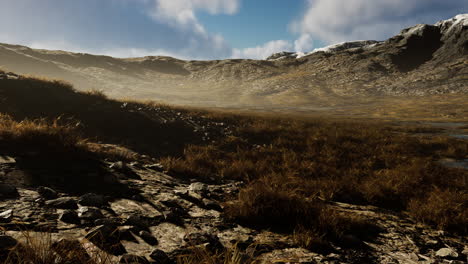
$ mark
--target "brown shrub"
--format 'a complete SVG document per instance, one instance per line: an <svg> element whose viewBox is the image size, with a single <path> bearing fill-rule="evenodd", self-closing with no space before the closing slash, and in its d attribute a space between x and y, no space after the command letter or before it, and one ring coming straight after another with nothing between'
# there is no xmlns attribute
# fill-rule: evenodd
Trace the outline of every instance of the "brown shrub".
<svg viewBox="0 0 468 264"><path fill-rule="evenodd" d="M238 222L256 228L264 228L279 232L292 233L293 237L300 246L311 249L318 250L329 250L328 241L334 241L345 246L359 246L357 245L347 245L343 244L343 236L350 235L356 236L362 239L370 239L379 232L377 228L359 216L346 215L333 209L324 202L316 197L305 197L301 195L299 189L289 189L296 186L289 186L281 184L277 181L277 175L254 181L240 192L237 200L226 203L225 212L227 219Z"/></svg>
<svg viewBox="0 0 468 264"><path fill-rule="evenodd" d="M451 231L467 234L468 230L467 220L468 218L468 193L464 190L460 190L458 191L446 189L435 188L430 191L422 198L414 198L409 202L408 209L409 214L414 218L424 223L434 225L441 229Z"/></svg>
<svg viewBox="0 0 468 264"><path fill-rule="evenodd" d="M5 259L1 260L3 264L24 264L28 263L41 264L111 264L117 261L113 261L111 256L102 251L92 250L87 251L81 243L76 240L66 240L61 243L57 243L53 238L52 233L35 233L23 232L18 245L9 252Z"/></svg>
<svg viewBox="0 0 468 264"><path fill-rule="evenodd" d="M273 227L277 225L275 219L288 215L290 219L300 218L314 211L304 204L307 199L318 196L323 199L362 204L371 204L397 210L407 210L410 201L425 200L427 192L435 186L456 192L466 189L466 171L447 168L438 164L437 160L444 157L463 158L468 155L468 142L440 137L425 138L409 136L398 132L401 128L394 131L391 126L371 122L327 121L316 120L310 121L296 119L288 120L276 118L248 117L238 116L235 135L206 146L188 146L181 158L166 158L161 161L171 173L200 179L221 178L244 180L249 183L241 193L237 202L227 212L237 220L266 225ZM459 232L464 232L461 225ZM442 217L440 224L445 221ZM290 230L297 227L293 225Z"/></svg>
<svg viewBox="0 0 468 264"><path fill-rule="evenodd" d="M0 114L0 143L3 148L15 153L22 154L29 152L40 152L46 154L68 154L85 148L86 142L72 125L59 125L58 119L48 123L45 119L33 120L24 120L20 122L15 121L9 116Z"/></svg>
<svg viewBox="0 0 468 264"><path fill-rule="evenodd" d="M102 151L90 147L86 140L82 138L74 125L61 125L59 119L49 122L44 119L34 120L26 120L18 122L5 115L0 115L0 147L3 155L8 155L15 158L17 168L26 172L24 181L29 184L34 185L52 186L66 191L79 193L92 191L106 193L125 193L129 188L118 182L109 172L102 159L108 157L114 157L118 153Z"/></svg>

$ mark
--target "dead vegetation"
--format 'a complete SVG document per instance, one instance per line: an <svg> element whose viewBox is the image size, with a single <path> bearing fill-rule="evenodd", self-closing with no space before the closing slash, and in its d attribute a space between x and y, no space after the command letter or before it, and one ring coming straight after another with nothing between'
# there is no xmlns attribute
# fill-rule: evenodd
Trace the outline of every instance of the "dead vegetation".
<svg viewBox="0 0 468 264"><path fill-rule="evenodd" d="M86 250L86 245L77 240L63 239L58 241L54 239L51 233L35 233L23 232L20 242L5 256L0 256L1 263L6 264L90 264L111 264L116 262L112 257L104 252L90 248Z"/></svg>
<svg viewBox="0 0 468 264"><path fill-rule="evenodd" d="M142 154L149 154L153 156L181 153L186 142L200 143L200 137L194 130L193 126L179 121L172 117L176 116L177 110L168 110L169 114L165 116L157 115L157 106L131 102L125 102L109 99L100 91L80 92L74 90L72 86L61 81L41 79L21 76L17 79L0 79L0 113L9 114L15 121L44 119L50 122L60 118L59 125L67 125L71 123L78 126L80 131L85 138L89 138L93 141L101 141L112 144L121 144Z"/></svg>
<svg viewBox="0 0 468 264"><path fill-rule="evenodd" d="M177 264L242 264L246 263L251 264L258 263L254 261L254 257L249 255L235 247L226 249L222 252L214 253L202 248L195 247L190 249L190 253L189 251L188 254L183 254L177 257Z"/></svg>
<svg viewBox="0 0 468 264"><path fill-rule="evenodd" d="M139 152L161 157L160 161L170 174L207 181L221 181L225 179L241 180L247 183L239 195L226 203L225 215L227 219L255 227L276 230L290 234L300 246L317 250L326 250L330 241L347 244L348 238L373 239L365 236L379 231L363 219L332 210L328 203L338 201L356 204L368 204L407 213L418 221L459 234L467 234L466 220L468 216L467 170L447 168L437 162L442 158L466 159L468 155L467 141L438 137L414 137L406 134L436 131L428 129L393 127L385 123L375 122L290 118L280 118L227 114L205 111L177 109L158 105L110 100L100 93L77 93L68 84L20 77L20 80L2 80L0 110L13 116L2 115L0 119L0 144L4 150L23 158L23 166L37 173L39 164L47 164L53 156L62 161L73 161L74 166L69 167L76 172L59 181L78 185L87 190L96 184L96 175L90 172L99 171L98 176L105 175L95 148L90 148L80 133L106 142L130 146ZM211 140L203 142L193 137L200 136L184 123L178 122L163 123L156 119L162 112L166 115L185 115L191 123L196 118L225 124L232 130L227 134L215 134ZM185 263L203 263L204 255L189 256ZM47 178L35 175L43 183L51 180L50 173ZM72 163L58 162L63 168ZM47 118L34 121L27 121L38 117ZM32 154L32 159L24 158Z"/></svg>
<svg viewBox="0 0 468 264"><path fill-rule="evenodd" d="M116 179L110 175L102 161L107 158L122 160L130 158L126 152L93 147L81 134L74 124L60 124L61 120L47 121L46 119L15 121L9 115L0 114L0 141L1 155L5 155L15 157L17 168L21 169L29 175L23 180L25 184L37 186L52 186L70 192L87 192L91 190L103 193L113 192L117 190L126 191L126 187L118 183ZM106 189L99 188L106 185Z"/></svg>
<svg viewBox="0 0 468 264"><path fill-rule="evenodd" d="M0 262L4 264L103 264L126 263L137 263L131 261L127 262L110 255L89 245L86 241L79 242L78 240L64 239L56 241L50 233L36 234L24 232L20 241L8 254L4 255L0 251ZM237 248L238 247L229 248L219 252L213 252L201 247L193 247L188 249L185 254L180 254L176 259L176 264L233 264L256 263L253 257Z"/></svg>
<svg viewBox="0 0 468 264"><path fill-rule="evenodd" d="M237 129L234 135L214 144L206 146L188 146L180 159L174 157L162 159L162 163L167 167L170 173L203 179L220 178L243 180L248 183L235 202L229 204L227 212L228 217L253 225L260 225L270 228L281 225L290 229L303 228L302 220L320 222L320 200L346 202L356 204L369 204L399 211L406 211L417 219L444 229L463 233L467 231L462 219L466 219L467 213L466 178L467 170L446 168L436 162L441 158L448 157L459 159L467 158L468 150L468 143L442 137L413 137L398 133L382 123L333 121L304 121L269 118L239 118ZM332 224L334 220L326 219L330 226L321 227L323 233L327 233L335 228ZM308 229L314 229L321 224L315 223ZM455 195L439 195L445 192ZM343 225L339 220L337 226Z"/></svg>
<svg viewBox="0 0 468 264"><path fill-rule="evenodd" d="M59 125L57 120L48 123L45 119L35 120L24 120L20 122L15 121L8 115L0 114L0 142L2 149L15 154L41 152L54 157L62 155L72 155L77 152L86 150L86 141L80 135L76 128L71 125Z"/></svg>

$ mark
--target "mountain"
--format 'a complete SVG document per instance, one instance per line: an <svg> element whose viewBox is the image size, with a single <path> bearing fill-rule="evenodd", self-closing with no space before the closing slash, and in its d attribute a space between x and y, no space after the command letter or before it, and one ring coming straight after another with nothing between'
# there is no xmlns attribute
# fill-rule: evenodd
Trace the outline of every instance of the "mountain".
<svg viewBox="0 0 468 264"><path fill-rule="evenodd" d="M343 43L315 50L307 54L284 53L272 55L268 60L231 59L208 61L186 61L168 57L157 56L123 59L87 54L33 49L19 45L0 44L0 68L22 74L31 74L67 80L80 90L98 89L113 97L156 100L170 103L203 106L274 108L284 107L309 109L320 106L348 105L352 102L360 102L360 98L388 96L424 96L446 94L468 95L468 15L464 14L432 25L418 25L403 30L397 35L385 41L360 41Z"/></svg>
<svg viewBox="0 0 468 264"><path fill-rule="evenodd" d="M55 264L87 263L91 264L120 263L224 263L228 264L253 263L466 263L468 165L468 95L466 91L466 15L432 25L417 25L384 42L362 41L338 44L305 54L282 53L265 60L184 61L166 57L153 57L124 59L56 51L36 50L14 45L2 45L0 63L11 71L0 70L0 264L30 263ZM25 72L67 79L80 89L99 88L110 94L185 103L276 110L281 113L254 113L171 106L131 99L114 99L98 91L78 91L68 82L24 75ZM290 114L291 109L307 111L298 115ZM319 118L310 110L320 108Z"/></svg>

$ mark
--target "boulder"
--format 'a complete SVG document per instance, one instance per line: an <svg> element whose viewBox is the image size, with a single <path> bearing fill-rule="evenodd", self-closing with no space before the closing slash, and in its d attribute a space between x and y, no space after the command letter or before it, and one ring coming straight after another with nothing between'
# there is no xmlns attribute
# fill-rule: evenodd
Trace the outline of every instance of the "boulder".
<svg viewBox="0 0 468 264"><path fill-rule="evenodd" d="M122 226L124 227L120 227L118 231L119 233L119 237L121 241L126 241L138 243L138 241L133 234L133 227L129 226Z"/></svg>
<svg viewBox="0 0 468 264"><path fill-rule="evenodd" d="M223 211L223 209L220 204L216 202L205 198L205 199L202 200L204 207L211 210L219 211L219 212Z"/></svg>
<svg viewBox="0 0 468 264"><path fill-rule="evenodd" d="M152 259L157 263L163 264L167 264L171 263L171 259L169 257L164 251L157 249L156 249L150 254L150 258Z"/></svg>
<svg viewBox="0 0 468 264"><path fill-rule="evenodd" d="M0 223L7 223L11 221L13 214L13 210L11 209L9 210L7 210L1 213L0 214Z"/></svg>
<svg viewBox="0 0 468 264"><path fill-rule="evenodd" d="M0 184L0 198L16 198L20 195L19 194L16 187L12 185L8 184Z"/></svg>
<svg viewBox="0 0 468 264"><path fill-rule="evenodd" d="M111 217L109 218L101 218L94 221L94 222L96 226L101 225L113 225L117 226L122 224L122 219L118 217Z"/></svg>
<svg viewBox="0 0 468 264"><path fill-rule="evenodd" d="M138 215L129 215L125 221L125 225L135 226L141 228L145 229L149 227L149 221L143 217Z"/></svg>
<svg viewBox="0 0 468 264"><path fill-rule="evenodd" d="M182 226L184 223L184 218L188 215L186 211L184 209L180 208L169 208L172 210L168 211L164 211L163 213L164 217L164 221L167 222Z"/></svg>
<svg viewBox="0 0 468 264"><path fill-rule="evenodd" d="M4 235L0 235L0 251L8 250L12 248L18 244L17 240L10 236Z"/></svg>
<svg viewBox="0 0 468 264"><path fill-rule="evenodd" d="M458 258L459 255L454 249L450 248L441 248L436 252L436 256L443 258Z"/></svg>
<svg viewBox="0 0 468 264"><path fill-rule="evenodd" d="M133 179L141 179L139 175L127 164L121 161L117 162L116 162L111 165L110 166L111 169L113 169L118 172L122 173L125 177Z"/></svg>
<svg viewBox="0 0 468 264"><path fill-rule="evenodd" d="M59 220L60 220L63 222L73 224L78 224L80 221L79 217L77 212L73 210L65 210L60 216Z"/></svg>
<svg viewBox="0 0 468 264"><path fill-rule="evenodd" d="M100 210L96 208L90 207L81 207L78 211L78 217L83 220L90 221L94 221L98 219L104 218L104 216Z"/></svg>
<svg viewBox="0 0 468 264"><path fill-rule="evenodd" d="M42 186L38 188L37 191L41 197L42 197L47 200L55 199L58 198L58 193L54 190L51 188Z"/></svg>
<svg viewBox="0 0 468 264"><path fill-rule="evenodd" d="M158 241L150 232L143 230L139 232L139 236L147 243L152 246L154 246L158 244Z"/></svg>
<svg viewBox="0 0 468 264"><path fill-rule="evenodd" d="M200 182L196 182L189 185L189 191L202 195L205 195L208 191L208 186L205 184Z"/></svg>
<svg viewBox="0 0 468 264"><path fill-rule="evenodd" d="M104 196L92 193L87 193L89 194L82 195L79 199L78 203L81 205L86 206L90 206L99 207L107 205L107 202Z"/></svg>
<svg viewBox="0 0 468 264"><path fill-rule="evenodd" d="M73 198L67 197L63 197L61 198L54 199L52 200L46 201L46 205L48 205L48 206L60 209L78 209L78 206L76 202Z"/></svg>

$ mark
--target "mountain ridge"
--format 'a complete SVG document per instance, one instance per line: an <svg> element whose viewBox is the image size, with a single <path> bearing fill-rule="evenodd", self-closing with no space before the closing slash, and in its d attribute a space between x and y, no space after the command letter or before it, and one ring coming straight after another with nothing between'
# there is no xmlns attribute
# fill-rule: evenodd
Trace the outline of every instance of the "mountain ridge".
<svg viewBox="0 0 468 264"><path fill-rule="evenodd" d="M164 56L154 56L121 59L112 57L62 51L37 50L18 45L0 44L0 67L21 74L31 74L69 81L79 90L98 89L113 97L155 100L169 103L202 106L241 107L247 106L276 107L315 106L343 104L349 97L376 96L419 96L443 94L468 94L468 66L468 15L464 14L432 25L417 25L403 30L397 35L383 42L368 41L343 43L316 50L303 56L289 55L281 59L267 60L233 59L206 61L187 61Z"/></svg>

